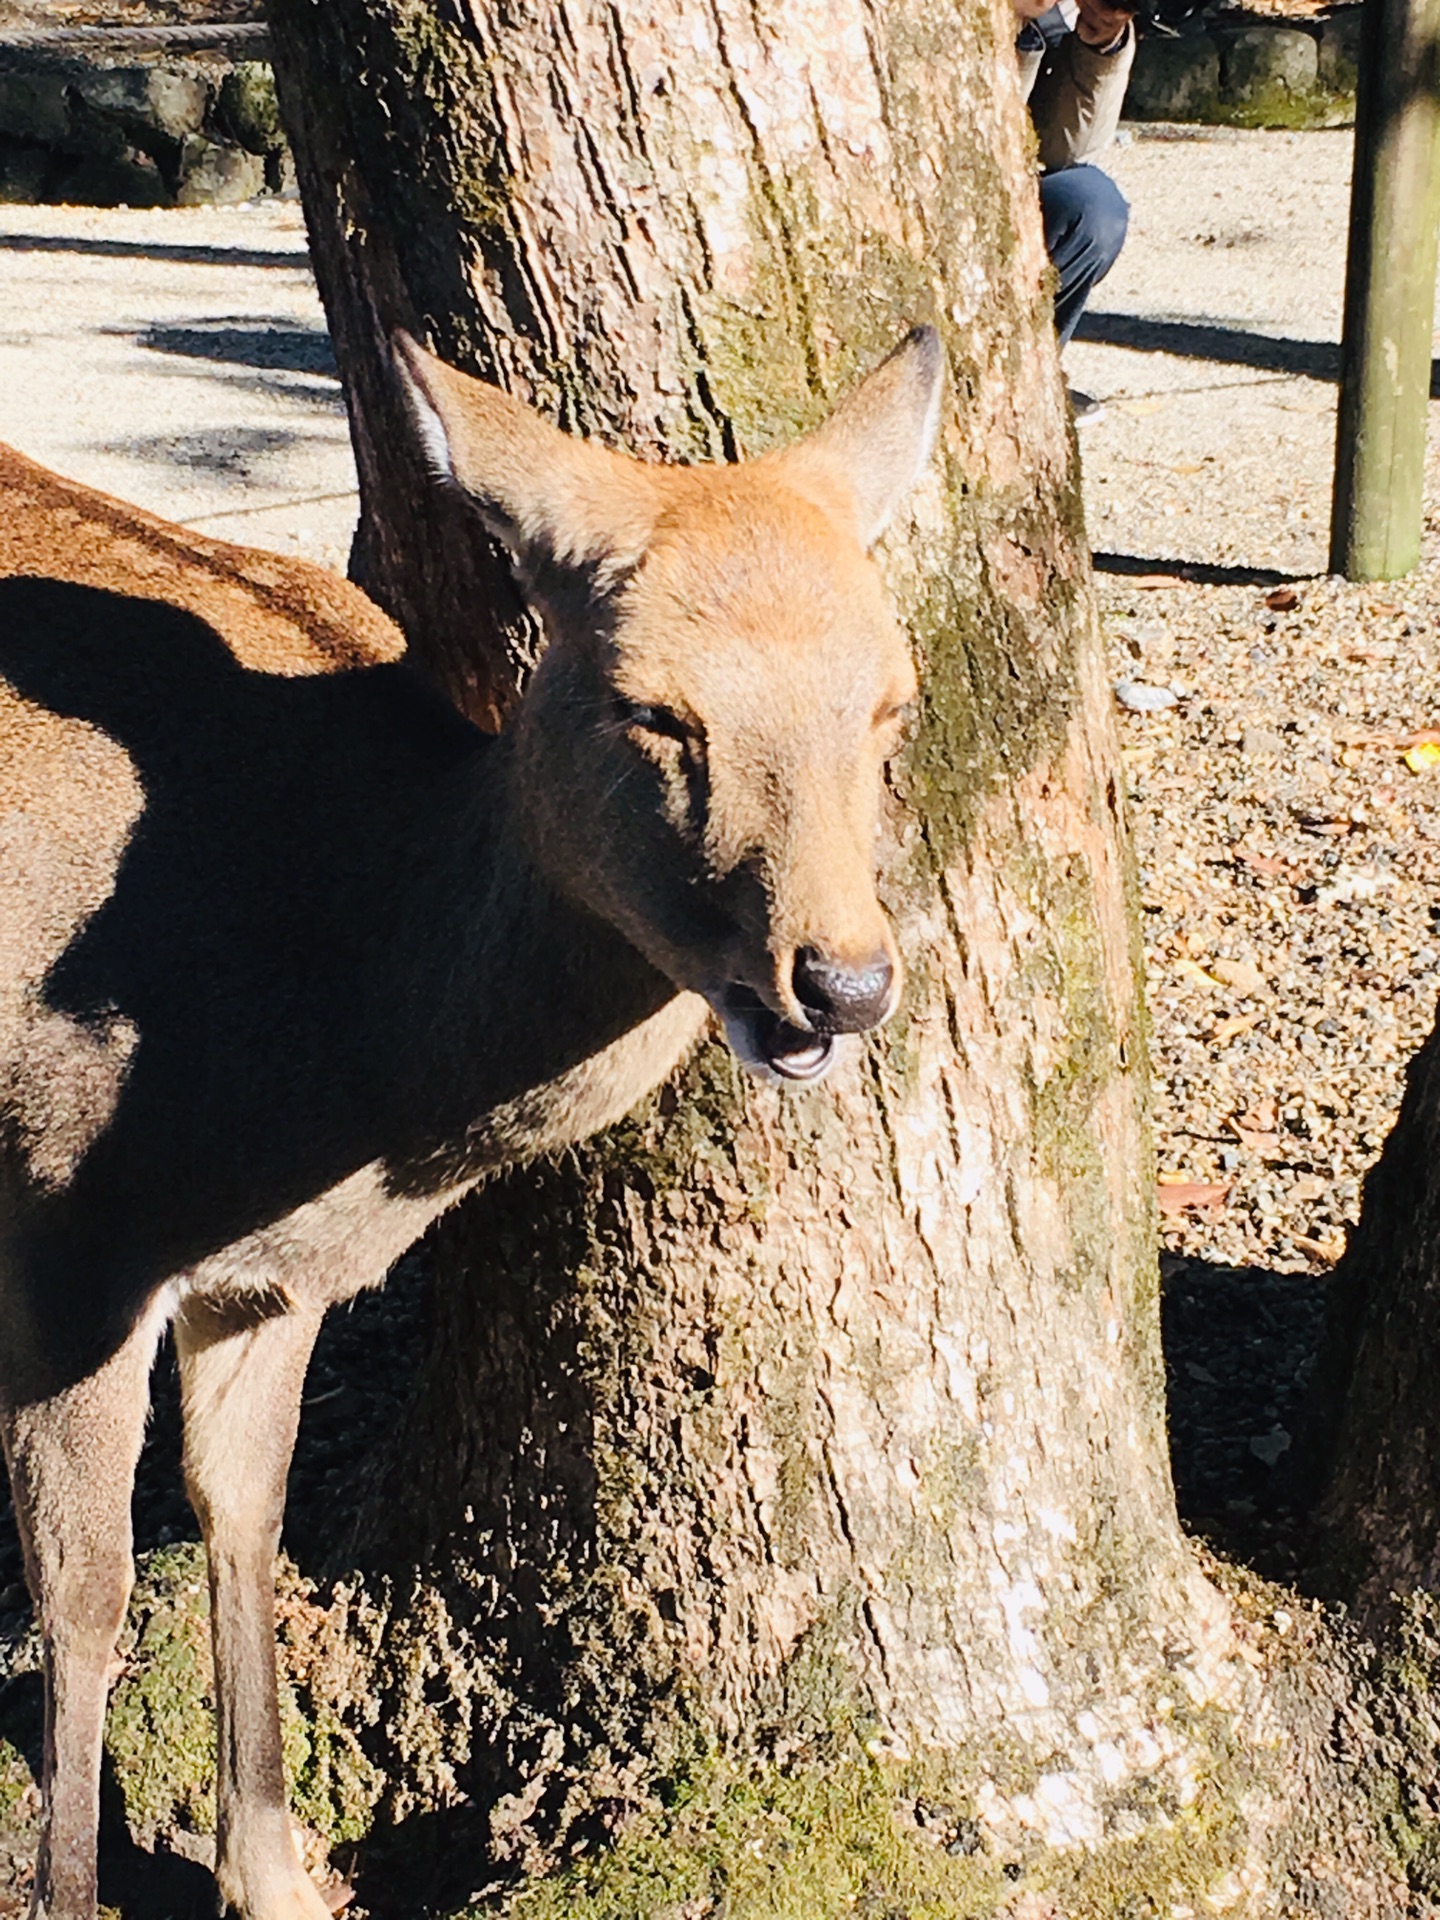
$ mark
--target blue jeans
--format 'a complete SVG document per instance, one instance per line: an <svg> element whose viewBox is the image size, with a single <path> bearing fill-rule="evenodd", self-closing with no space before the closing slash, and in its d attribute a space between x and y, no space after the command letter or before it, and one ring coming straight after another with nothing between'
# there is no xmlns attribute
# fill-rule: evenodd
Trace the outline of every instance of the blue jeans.
<svg viewBox="0 0 1440 1920"><path fill-rule="evenodd" d="M1072 335L1091 292L1110 270L1124 245L1128 222L1129 206L1112 179L1096 167L1080 164L1044 175L1039 182L1045 247L1058 276L1054 318L1062 349Z"/></svg>

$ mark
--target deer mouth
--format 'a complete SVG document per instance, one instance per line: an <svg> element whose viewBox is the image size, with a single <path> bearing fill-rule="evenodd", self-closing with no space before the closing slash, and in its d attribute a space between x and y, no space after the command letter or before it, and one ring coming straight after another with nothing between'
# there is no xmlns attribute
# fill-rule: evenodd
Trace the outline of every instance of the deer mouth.
<svg viewBox="0 0 1440 1920"><path fill-rule="evenodd" d="M824 1077L835 1060L836 1044L834 1036L800 1028L769 1009L751 989L732 984L716 1000L730 1046L744 1066L761 1077L794 1083L813 1083Z"/></svg>

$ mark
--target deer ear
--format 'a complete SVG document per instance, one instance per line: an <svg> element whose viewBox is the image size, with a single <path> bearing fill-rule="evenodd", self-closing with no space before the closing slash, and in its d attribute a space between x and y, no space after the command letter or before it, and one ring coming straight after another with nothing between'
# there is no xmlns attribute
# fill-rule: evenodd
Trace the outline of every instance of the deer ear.
<svg viewBox="0 0 1440 1920"><path fill-rule="evenodd" d="M769 457L803 491L807 480L833 494L837 482L850 497L860 538L867 547L876 541L930 458L939 422L943 386L944 356L939 333L929 325L914 328L889 356L840 402L826 423L789 448Z"/></svg>
<svg viewBox="0 0 1440 1920"><path fill-rule="evenodd" d="M448 366L401 330L391 336L395 368L425 460L437 478L458 486L475 504L489 529L508 546L530 585L539 583L550 569L597 574L624 571L638 560L655 522L654 480L638 461L564 433L500 389Z"/></svg>

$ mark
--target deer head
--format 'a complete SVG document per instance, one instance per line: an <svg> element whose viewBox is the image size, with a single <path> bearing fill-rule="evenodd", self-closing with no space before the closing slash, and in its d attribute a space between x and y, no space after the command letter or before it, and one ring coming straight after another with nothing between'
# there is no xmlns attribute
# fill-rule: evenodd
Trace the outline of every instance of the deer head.
<svg viewBox="0 0 1440 1920"><path fill-rule="evenodd" d="M881 773L916 691L914 667L868 551L929 456L939 411L943 354L935 331L919 327L839 405L824 426L790 447L733 467L660 468L567 436L497 389L454 370L399 334L396 363L432 468L466 493L507 548L550 642L513 722L518 807L536 864L556 889L614 926L679 989L701 993L719 1013L736 1054L752 1070L796 1082L817 1079L830 1065L837 1035L869 1029L891 1016L901 992L901 962L874 884Z"/></svg>

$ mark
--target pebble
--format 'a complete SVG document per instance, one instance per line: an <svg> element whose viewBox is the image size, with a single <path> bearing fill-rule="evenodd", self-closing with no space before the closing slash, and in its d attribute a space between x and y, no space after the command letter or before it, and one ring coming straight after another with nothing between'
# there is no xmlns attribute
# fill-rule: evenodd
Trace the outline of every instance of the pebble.
<svg viewBox="0 0 1440 1920"><path fill-rule="evenodd" d="M1175 706L1180 696L1170 687L1152 685L1141 682L1123 680L1116 683L1114 690L1117 701L1127 710L1140 713L1154 712Z"/></svg>

